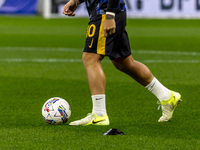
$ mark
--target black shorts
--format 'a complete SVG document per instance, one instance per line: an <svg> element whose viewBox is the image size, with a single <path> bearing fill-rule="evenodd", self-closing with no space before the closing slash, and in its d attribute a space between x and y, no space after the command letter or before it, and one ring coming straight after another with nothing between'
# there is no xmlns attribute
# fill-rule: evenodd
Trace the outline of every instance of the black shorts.
<svg viewBox="0 0 200 150"><path fill-rule="evenodd" d="M98 15L90 19L89 26L88 25L86 40L85 45L84 52L94 53L107 56L112 60L117 58L124 57L131 55L131 51L130 47L129 40L125 27L126 27L126 12L119 12L121 13L117 13L115 17L116 27L116 33L115 33L106 37L108 38L104 37L103 29L103 25L105 18L105 14L103 15Z"/></svg>

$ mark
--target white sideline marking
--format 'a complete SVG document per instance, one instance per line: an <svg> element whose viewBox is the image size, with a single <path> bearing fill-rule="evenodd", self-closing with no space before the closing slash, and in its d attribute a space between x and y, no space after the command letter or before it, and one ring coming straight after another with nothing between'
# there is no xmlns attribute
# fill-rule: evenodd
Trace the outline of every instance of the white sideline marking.
<svg viewBox="0 0 200 150"><path fill-rule="evenodd" d="M82 52L83 48L71 48L55 47L0 47L0 51L2 50L6 50L23 51L54 51L71 52L75 52L79 51ZM184 52L178 51L168 51L152 50L132 50L133 53L140 54L147 54L164 55L182 55L191 56L189 55L194 56L200 56L200 53L198 52L190 52L182 51Z"/></svg>
<svg viewBox="0 0 200 150"><path fill-rule="evenodd" d="M23 64L23 62L40 63L79 63L81 62L82 64L82 60L80 59L27 59L19 58L16 58L12 59L0 59L0 62L9 62L7 63L20 62L18 63L22 62ZM141 60L141 62L146 63L191 63L195 64L196 63L200 63L200 60ZM101 62L106 63L111 63L111 61L109 60L104 60Z"/></svg>

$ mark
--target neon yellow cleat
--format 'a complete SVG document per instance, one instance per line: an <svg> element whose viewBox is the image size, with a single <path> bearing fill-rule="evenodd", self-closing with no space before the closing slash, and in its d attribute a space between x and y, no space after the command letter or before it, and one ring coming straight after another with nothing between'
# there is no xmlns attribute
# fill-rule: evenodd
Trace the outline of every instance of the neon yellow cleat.
<svg viewBox="0 0 200 150"><path fill-rule="evenodd" d="M89 113L86 117L80 120L74 121L69 124L70 125L80 126L81 124L81 126L92 125L108 125L110 124L109 120L108 115L106 115L103 117L99 117L93 113Z"/></svg>
<svg viewBox="0 0 200 150"><path fill-rule="evenodd" d="M170 99L166 101L164 100L160 102L160 103L162 110L162 115L158 121L159 122L163 122L168 121L172 118L173 114L173 113L175 109L179 103L179 102L183 101L181 99L181 95L179 93L172 91L171 90L171 95Z"/></svg>

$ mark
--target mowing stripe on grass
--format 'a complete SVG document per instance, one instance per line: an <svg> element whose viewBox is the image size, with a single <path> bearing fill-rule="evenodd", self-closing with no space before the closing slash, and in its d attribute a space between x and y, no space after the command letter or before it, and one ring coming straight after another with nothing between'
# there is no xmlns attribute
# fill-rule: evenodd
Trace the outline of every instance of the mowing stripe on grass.
<svg viewBox="0 0 200 150"><path fill-rule="evenodd" d="M0 50L4 50L19 51L61 51L66 52L73 51L71 52L75 51L73 52L77 51L81 51L84 49L78 48L69 48L55 47L0 47Z"/></svg>
<svg viewBox="0 0 200 150"><path fill-rule="evenodd" d="M136 52L134 53L143 54L149 54L164 55L179 55L194 56L200 56L200 53L196 52L187 52L183 51L185 52L177 51L160 51L146 50L135 50L137 51L133 51L133 53Z"/></svg>
<svg viewBox="0 0 200 150"><path fill-rule="evenodd" d="M40 63L79 63L81 62L82 64L82 60L80 59L53 59L55 58L49 59L30 59L18 58L14 58L12 59L0 59L0 62L6 62L10 63L15 62L23 63L23 62ZM141 62L146 63L200 63L200 60L141 60ZM104 60L101 62L106 63L111 63L111 61L109 60Z"/></svg>
<svg viewBox="0 0 200 150"><path fill-rule="evenodd" d="M83 49L81 48L71 48L55 47L0 47L0 50L5 50L22 51L54 51L71 52L82 52ZM132 50L133 53L143 54L147 54L164 55L178 55L195 56L200 56L200 53L198 52L189 52L183 51L185 52L177 51L169 51L153 50Z"/></svg>

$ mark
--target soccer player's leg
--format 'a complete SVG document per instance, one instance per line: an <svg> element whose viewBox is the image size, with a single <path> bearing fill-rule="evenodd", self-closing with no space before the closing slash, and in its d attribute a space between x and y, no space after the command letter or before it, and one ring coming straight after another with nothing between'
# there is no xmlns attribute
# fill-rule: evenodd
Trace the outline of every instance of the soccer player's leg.
<svg viewBox="0 0 200 150"><path fill-rule="evenodd" d="M109 119L107 115L105 101L105 92L106 80L104 72L101 65L101 61L103 58L103 56L96 54L83 52L83 62L87 73L88 81L92 97L93 104L93 108L92 113L90 113L84 118L70 123L70 125L109 125Z"/></svg>
<svg viewBox="0 0 200 150"><path fill-rule="evenodd" d="M179 102L181 102L181 95L178 93L170 90L164 86L156 79L148 68L148 67L141 63L134 60L131 55L127 57L123 57L116 59L112 60L113 63L116 68L121 71L127 74L137 81L139 83L144 86L157 97L160 102L162 110L162 115L158 121L161 122L167 121L171 119L173 115L173 113Z"/></svg>
<svg viewBox="0 0 200 150"><path fill-rule="evenodd" d="M181 97L179 93L173 92L161 84L153 75L147 66L139 62L134 60L131 54L131 52L128 35L124 26L117 25L118 35L119 33L120 35L117 40L121 42L114 43L115 47L112 52L110 56L109 56L112 61L112 62L117 69L129 75L130 76L146 88L156 96L160 102L162 110L162 115L160 119L157 121L161 122L170 120L176 107L181 100L180 99ZM119 19L124 17L119 17ZM119 31L123 32L121 33L121 35Z"/></svg>
<svg viewBox="0 0 200 150"><path fill-rule="evenodd" d="M92 100L93 104L92 113L89 113L85 118L75 121L71 122L70 125L108 125L110 124L108 116L106 110L105 96L106 78L103 69L101 65L101 62L104 57L105 53L105 47L106 41L104 36L103 35L102 24L103 26L103 20L105 19L105 15L101 15L104 17L97 16L101 18L98 18L94 20L96 21L91 21L89 26L88 29L85 47L82 58L87 74L89 86L90 88Z"/></svg>

